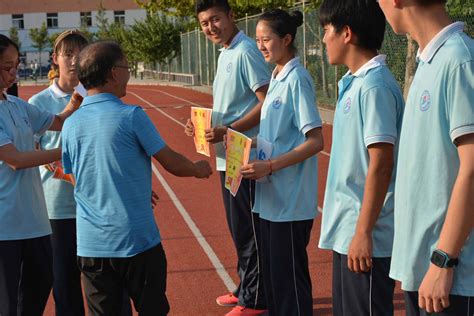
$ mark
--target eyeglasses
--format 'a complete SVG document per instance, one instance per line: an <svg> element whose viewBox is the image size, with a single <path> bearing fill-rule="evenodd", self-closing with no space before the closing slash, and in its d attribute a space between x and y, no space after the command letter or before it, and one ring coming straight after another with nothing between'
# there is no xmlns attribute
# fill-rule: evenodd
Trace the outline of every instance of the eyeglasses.
<svg viewBox="0 0 474 316"><path fill-rule="evenodd" d="M17 65L11 66L0 66L0 70L2 70L8 72L9 75L13 76L17 74L18 68L18 63Z"/></svg>

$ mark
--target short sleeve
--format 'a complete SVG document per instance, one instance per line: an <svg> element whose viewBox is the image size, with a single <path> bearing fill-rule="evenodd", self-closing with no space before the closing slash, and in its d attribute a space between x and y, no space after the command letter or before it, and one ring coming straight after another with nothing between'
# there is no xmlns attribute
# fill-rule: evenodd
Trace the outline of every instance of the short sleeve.
<svg viewBox="0 0 474 316"><path fill-rule="evenodd" d="M254 49L250 49L242 54L242 63L244 79L252 91L256 92L260 88L270 83L270 72L269 68L262 55L258 50Z"/></svg>
<svg viewBox="0 0 474 316"><path fill-rule="evenodd" d="M397 106L397 101L391 90L389 88L382 86L378 86L370 89L363 94L361 102L363 126L363 134L365 146L367 147L373 144L380 143L384 143L395 144L397 140L397 119L398 115Z"/></svg>
<svg viewBox="0 0 474 316"><path fill-rule="evenodd" d="M26 108L27 113L31 123L34 134L41 134L45 132L51 125L55 119L55 115L49 112L41 110L37 107L22 101Z"/></svg>
<svg viewBox="0 0 474 316"><path fill-rule="evenodd" d="M71 162L69 148L68 143L68 135L65 128L62 134L62 161L63 169L65 174L72 174L72 164Z"/></svg>
<svg viewBox="0 0 474 316"><path fill-rule="evenodd" d="M4 126L3 125L2 121L0 119L0 147L8 144L13 143L13 141L6 131Z"/></svg>
<svg viewBox="0 0 474 316"><path fill-rule="evenodd" d="M305 134L310 130L322 126L322 122L316 105L316 98L312 83L308 78L300 78L292 82L292 95L294 111L295 113L294 122L299 131Z"/></svg>
<svg viewBox="0 0 474 316"><path fill-rule="evenodd" d="M451 73L448 81L447 92L447 105L450 134L451 140L454 141L461 136L474 133L474 61L470 61L459 66Z"/></svg>
<svg viewBox="0 0 474 316"><path fill-rule="evenodd" d="M144 149L148 156L152 156L161 150L166 145L164 141L150 119L146 114L141 107L135 107L132 113L132 128L140 144Z"/></svg>

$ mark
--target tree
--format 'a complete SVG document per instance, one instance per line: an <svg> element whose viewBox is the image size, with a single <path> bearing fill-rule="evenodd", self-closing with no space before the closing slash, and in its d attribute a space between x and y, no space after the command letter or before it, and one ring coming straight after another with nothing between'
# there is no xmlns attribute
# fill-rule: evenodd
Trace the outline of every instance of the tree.
<svg viewBox="0 0 474 316"><path fill-rule="evenodd" d="M11 27L9 31L9 37L11 40L17 44L19 49L21 48L21 43L19 39L18 30L16 27Z"/></svg>
<svg viewBox="0 0 474 316"><path fill-rule="evenodd" d="M109 24L108 19L106 16L106 10L101 1L98 8L98 12L96 16L96 18L98 30L95 35L99 41L100 40L109 39L110 37L108 29L109 29Z"/></svg>
<svg viewBox="0 0 474 316"><path fill-rule="evenodd" d="M41 59L41 54L44 49L49 43L49 38L47 28L45 23L43 21L43 23L40 29L36 28L32 28L29 32L29 36L32 42L32 46L38 50L39 54L39 65L40 77L42 76Z"/></svg>

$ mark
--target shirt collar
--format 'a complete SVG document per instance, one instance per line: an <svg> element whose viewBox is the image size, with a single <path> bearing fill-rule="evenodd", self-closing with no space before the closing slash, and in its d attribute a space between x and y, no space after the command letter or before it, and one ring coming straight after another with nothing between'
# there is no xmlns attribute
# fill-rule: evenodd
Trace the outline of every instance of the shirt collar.
<svg viewBox="0 0 474 316"><path fill-rule="evenodd" d="M374 57L357 70L353 75L356 77L364 77L367 73L370 70L377 67L381 66L386 65L386 59L387 55L380 54ZM346 75L350 74L350 71L346 74Z"/></svg>
<svg viewBox="0 0 474 316"><path fill-rule="evenodd" d="M232 48L240 42L243 38L245 34L244 33L241 29L234 37L231 42L227 48L223 47L218 50L220 51L224 51Z"/></svg>
<svg viewBox="0 0 474 316"><path fill-rule="evenodd" d="M110 93L101 93L90 96L86 96L83 101L81 105L82 106L90 105L90 104L103 102L108 101L112 101L116 102L123 103L118 97Z"/></svg>
<svg viewBox="0 0 474 316"><path fill-rule="evenodd" d="M417 58L423 62L430 62L435 55L439 49L452 35L463 32L464 28L464 22L455 22L443 28L435 37L433 37L430 41L426 47L421 52L418 48L417 54Z"/></svg>
<svg viewBox="0 0 474 316"><path fill-rule="evenodd" d="M272 75L272 79L279 81L283 81L286 77L294 68L300 64L300 58L298 57L294 57L294 58L287 62L280 72L278 74L277 72L277 68L274 69Z"/></svg>
<svg viewBox="0 0 474 316"><path fill-rule="evenodd" d="M57 83L58 79L56 78L55 78L49 88L50 91L52 95L56 98L63 98L69 96L69 94L65 92L60 89Z"/></svg>

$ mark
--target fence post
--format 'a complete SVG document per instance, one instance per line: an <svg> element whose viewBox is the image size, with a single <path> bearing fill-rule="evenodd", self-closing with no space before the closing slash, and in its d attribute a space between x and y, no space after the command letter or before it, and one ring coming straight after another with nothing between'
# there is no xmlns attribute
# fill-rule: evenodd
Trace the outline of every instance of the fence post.
<svg viewBox="0 0 474 316"><path fill-rule="evenodd" d="M197 53L198 59L198 68L199 80L201 86L202 84L202 68L201 51L200 35L200 31L196 28L196 32L198 55Z"/></svg>
<svg viewBox="0 0 474 316"><path fill-rule="evenodd" d="M246 13L245 16L245 32L247 36L249 34L248 29L248 13Z"/></svg>
<svg viewBox="0 0 474 316"><path fill-rule="evenodd" d="M210 64L209 63L209 53L208 48L209 50L209 44L208 46L209 41L206 39L205 38L206 54L206 69L207 85L209 86L210 81L209 78L210 73L209 68Z"/></svg>
<svg viewBox="0 0 474 316"><path fill-rule="evenodd" d="M184 73L184 49L183 38L183 34L184 33L180 32L180 37L181 53L181 57L180 55L181 62L181 66L179 72Z"/></svg>
<svg viewBox="0 0 474 316"><path fill-rule="evenodd" d="M305 2L307 1L302 1L303 5L302 3L303 25L303 64L306 69L307 67L307 62L306 37L306 21Z"/></svg>
<svg viewBox="0 0 474 316"><path fill-rule="evenodd" d="M188 32L187 35L188 55L187 53L188 57L188 73L191 74L192 74L191 67L191 58L190 41L190 34L192 33Z"/></svg>

